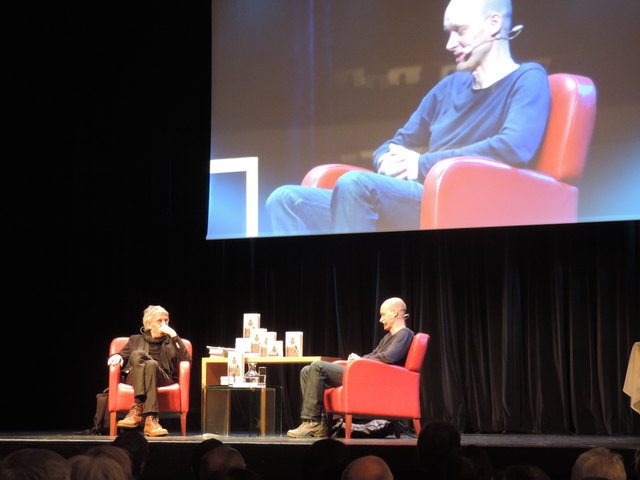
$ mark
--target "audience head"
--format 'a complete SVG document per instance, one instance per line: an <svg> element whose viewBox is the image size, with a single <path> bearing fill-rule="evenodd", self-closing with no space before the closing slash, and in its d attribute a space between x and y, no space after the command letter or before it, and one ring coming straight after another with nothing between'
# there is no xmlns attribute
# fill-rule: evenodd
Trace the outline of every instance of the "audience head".
<svg viewBox="0 0 640 480"><path fill-rule="evenodd" d="M306 452L303 464L303 469L301 478L314 480L315 479L321 480L339 479L342 472L349 462L350 455L348 446L339 440L328 438L319 440L313 443Z"/></svg>
<svg viewBox="0 0 640 480"><path fill-rule="evenodd" d="M139 478L142 474L149 452L148 440L139 432L135 430L129 429L116 437L113 443L113 446L118 447L128 452L131 462L132 478Z"/></svg>
<svg viewBox="0 0 640 480"><path fill-rule="evenodd" d="M460 435L453 425L444 421L434 421L427 424L420 432L417 442L417 452L419 461L423 469L436 474L435 472L441 472L447 457L453 450L460 447Z"/></svg>
<svg viewBox="0 0 640 480"><path fill-rule="evenodd" d="M110 445L100 446L94 447L87 451L85 455L91 457L111 458L121 467L127 479L132 477L132 462L128 452L121 448Z"/></svg>
<svg viewBox="0 0 640 480"><path fill-rule="evenodd" d="M105 455L99 455L95 456L89 455L78 455L73 457L68 461L71 468L71 480L129 480L130 477L116 460L112 457Z"/></svg>
<svg viewBox="0 0 640 480"><path fill-rule="evenodd" d="M494 480L550 480L549 476L541 469L533 465L528 465L524 464L522 465L513 465L505 468L498 471L494 477Z"/></svg>
<svg viewBox="0 0 640 480"><path fill-rule="evenodd" d="M393 476L389 467L385 461L379 457L372 455L362 457L358 458L351 462L345 469L341 476L341 480L393 480Z"/></svg>
<svg viewBox="0 0 640 480"><path fill-rule="evenodd" d="M571 480L581 480L587 478L599 477L611 480L626 480L626 474L624 464L621 455L610 451L608 448L598 447L589 450L581 454L576 461L571 472Z"/></svg>
<svg viewBox="0 0 640 480"><path fill-rule="evenodd" d="M209 480L213 474L225 472L234 469L246 469L245 460L238 450L225 444L218 446L207 452L202 456L199 472L201 480Z"/></svg>
<svg viewBox="0 0 640 480"><path fill-rule="evenodd" d="M493 476L493 467L488 455L481 447L475 446L466 446L454 450L450 453L445 462L444 469L444 473L447 478L453 480L491 480Z"/></svg>
<svg viewBox="0 0 640 480"><path fill-rule="evenodd" d="M193 451L192 456L192 464L191 466L192 472L196 478L199 478L199 472L202 458L205 454L219 446L224 443L219 440L214 438L210 438L201 442L197 444Z"/></svg>
<svg viewBox="0 0 640 480"><path fill-rule="evenodd" d="M24 448L15 451L6 456L0 463L0 477L4 480L21 480L25 479L34 480L69 480L71 469L66 459L57 453L50 450L37 448Z"/></svg>

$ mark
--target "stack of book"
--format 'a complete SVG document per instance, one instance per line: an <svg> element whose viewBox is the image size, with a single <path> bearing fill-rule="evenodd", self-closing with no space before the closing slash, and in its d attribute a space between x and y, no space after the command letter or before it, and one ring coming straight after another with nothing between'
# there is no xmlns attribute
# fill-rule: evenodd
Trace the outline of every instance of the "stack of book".
<svg viewBox="0 0 640 480"><path fill-rule="evenodd" d="M207 348L209 352L209 356L212 357L228 357L228 352L230 349L225 347L211 346L207 346Z"/></svg>
<svg viewBox="0 0 640 480"><path fill-rule="evenodd" d="M261 316L259 313L245 313L243 316L242 337L236 338L234 347L207 346L210 357L229 358L229 364L237 352L241 352L243 357L299 357L303 356L303 332L299 331L289 331L285 332L285 340L277 340L277 333L273 331L269 331L265 328L260 328ZM238 362L239 366L244 362ZM241 359L236 357L236 361Z"/></svg>

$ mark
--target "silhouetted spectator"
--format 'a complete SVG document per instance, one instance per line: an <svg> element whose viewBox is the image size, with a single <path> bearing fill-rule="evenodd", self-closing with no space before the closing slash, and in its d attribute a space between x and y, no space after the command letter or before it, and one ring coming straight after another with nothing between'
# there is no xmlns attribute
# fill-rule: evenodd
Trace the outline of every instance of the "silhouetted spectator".
<svg viewBox="0 0 640 480"><path fill-rule="evenodd" d="M358 458L351 462L345 469L341 476L341 480L393 480L393 475L389 467L385 461L379 457L372 455L362 457Z"/></svg>
<svg viewBox="0 0 640 480"><path fill-rule="evenodd" d="M131 461L132 479L139 479L142 475L149 453L148 441L140 432L133 430L126 430L114 439L113 446L121 448L128 452Z"/></svg>
<svg viewBox="0 0 640 480"><path fill-rule="evenodd" d="M127 479L132 479L132 463L128 452L121 448L111 445L104 445L91 448L84 454L90 457L103 457L113 459L122 469Z"/></svg>
<svg viewBox="0 0 640 480"><path fill-rule="evenodd" d="M25 479L34 480L70 480L71 470L69 465L66 459L57 453L50 450L37 448L24 448L15 451L6 456L0 463L0 477L4 480L21 480Z"/></svg>
<svg viewBox="0 0 640 480"><path fill-rule="evenodd" d="M498 471L494 477L494 480L550 480L549 476L541 469L538 466L522 464L524 465L512 465Z"/></svg>
<svg viewBox="0 0 640 480"><path fill-rule="evenodd" d="M444 465L442 478L446 480L480 480L480 474L476 466L472 460L462 455L457 450L447 457Z"/></svg>
<svg viewBox="0 0 640 480"><path fill-rule="evenodd" d="M245 460L238 450L227 445L220 445L204 454L202 457L199 471L201 480L207 480L211 479L213 474L222 473L234 469L245 469L246 465Z"/></svg>
<svg viewBox="0 0 640 480"><path fill-rule="evenodd" d="M192 453L192 463L191 468L193 475L196 479L200 479L200 474L199 474L202 457L211 450L223 444L220 440L214 438L210 438L203 441L196 445Z"/></svg>
<svg viewBox="0 0 640 480"><path fill-rule="evenodd" d="M444 421L433 421L424 426L418 437L417 444L417 452L419 463L430 479L435 480L443 478L443 470L446 458L453 450L460 447L460 435L453 425Z"/></svg>
<svg viewBox="0 0 640 480"><path fill-rule="evenodd" d="M313 443L305 453L301 475L301 480L322 480L339 479L343 471L350 461L350 454L348 446L339 440L333 439L322 439Z"/></svg>
<svg viewBox="0 0 640 480"><path fill-rule="evenodd" d="M595 447L581 454L577 459L572 469L571 476L571 480L582 480L591 477L600 477L612 480L626 480L626 474L624 464L621 455L615 453L604 447Z"/></svg>
<svg viewBox="0 0 640 480"><path fill-rule="evenodd" d="M112 457L99 455L95 456L87 455L78 455L73 457L68 461L71 468L71 480L127 480L131 477L127 475L122 467ZM128 456L125 454L128 462Z"/></svg>
<svg viewBox="0 0 640 480"><path fill-rule="evenodd" d="M481 447L475 446L467 446L452 450L445 462L444 475L448 480L491 480L493 475L493 469L491 461L488 455Z"/></svg>

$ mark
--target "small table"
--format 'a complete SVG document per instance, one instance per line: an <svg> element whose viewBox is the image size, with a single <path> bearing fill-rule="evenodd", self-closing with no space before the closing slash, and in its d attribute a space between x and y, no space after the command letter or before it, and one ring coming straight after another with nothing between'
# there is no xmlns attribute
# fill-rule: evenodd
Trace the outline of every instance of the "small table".
<svg viewBox="0 0 640 480"><path fill-rule="evenodd" d="M228 359L224 357L203 357L201 361L201 383L203 400L202 407L202 428L204 433L216 433L227 436L230 432L238 430L234 423L234 417L233 401L244 401L247 408L259 408L254 406L259 404L261 409L266 409L261 416L260 427L261 436L272 431L269 426L270 412L270 405L269 388L276 388L275 397L273 408L277 411L272 415L277 421L289 424L290 406L294 401L287 396L284 401L287 407L285 420L282 420L282 386L268 385L265 393L266 397L258 400L254 397L247 400L241 400L241 394L236 390L246 390L246 388L235 388L231 386L221 385L221 376L227 376L227 365ZM300 357L245 357L243 361L260 364L275 365L309 364L315 361L323 361L332 362L340 359L336 357L318 356L304 356ZM220 409L211 409L206 405L209 400ZM210 400L211 395L228 395L228 397L220 397L215 400ZM270 377L268 371L267 376L267 384ZM288 395L285 387L284 396ZM273 431L280 429L279 425Z"/></svg>
<svg viewBox="0 0 640 480"><path fill-rule="evenodd" d="M216 386L205 386L202 391L202 434L210 433L227 436L232 433L237 434L260 435L281 435L281 390L280 386L254 387Z"/></svg>

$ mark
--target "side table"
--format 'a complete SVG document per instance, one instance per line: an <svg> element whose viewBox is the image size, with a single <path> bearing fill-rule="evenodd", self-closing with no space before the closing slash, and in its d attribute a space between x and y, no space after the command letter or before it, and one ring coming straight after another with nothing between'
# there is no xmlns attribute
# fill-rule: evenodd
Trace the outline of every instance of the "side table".
<svg viewBox="0 0 640 480"><path fill-rule="evenodd" d="M281 386L272 386L251 388L216 385L209 385L202 388L202 434L209 433L225 436L234 435L281 435Z"/></svg>

